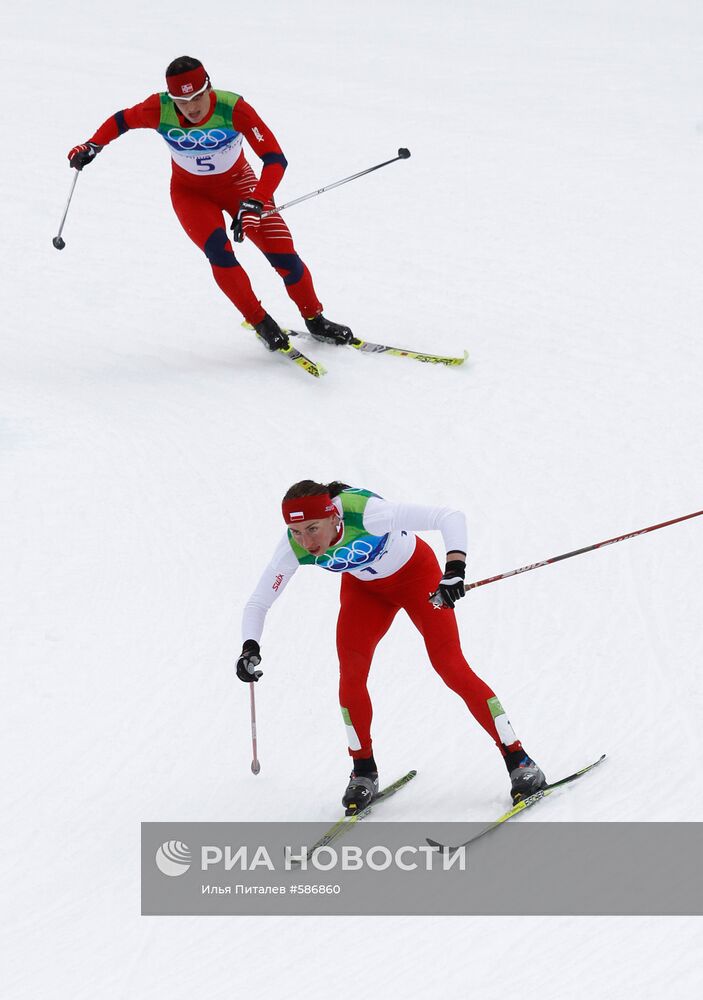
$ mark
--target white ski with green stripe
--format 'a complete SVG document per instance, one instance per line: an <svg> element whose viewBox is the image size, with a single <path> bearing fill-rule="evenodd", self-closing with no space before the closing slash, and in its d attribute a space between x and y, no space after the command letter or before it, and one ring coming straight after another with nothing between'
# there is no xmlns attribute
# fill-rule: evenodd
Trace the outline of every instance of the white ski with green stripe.
<svg viewBox="0 0 703 1000"><path fill-rule="evenodd" d="M311 846L306 852L305 859L310 860L316 850L326 846L351 830L355 824L366 818L378 804L393 795L412 780L417 774L417 770L411 770L392 784L382 789L368 806L350 816L344 816L329 828L322 837Z"/></svg>
<svg viewBox="0 0 703 1000"><path fill-rule="evenodd" d="M426 838L428 844L433 847L442 851L452 852L468 846L525 810L533 806L558 788L577 779L590 771L600 764L605 758L607 754L603 754L600 758L579 770L557 781L550 783L544 788L522 800L496 820L488 825L461 844L452 846L446 845L430 838Z"/></svg>

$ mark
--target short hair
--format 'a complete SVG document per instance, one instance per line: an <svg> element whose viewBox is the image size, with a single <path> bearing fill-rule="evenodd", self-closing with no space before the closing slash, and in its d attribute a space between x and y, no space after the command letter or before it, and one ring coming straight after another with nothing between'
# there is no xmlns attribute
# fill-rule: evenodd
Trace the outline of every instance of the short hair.
<svg viewBox="0 0 703 1000"><path fill-rule="evenodd" d="M339 481L333 481L328 484L324 484L311 480L303 480L291 486L284 496L283 501L300 498L328 494L332 498L338 496L341 492L350 488L348 485Z"/></svg>
<svg viewBox="0 0 703 1000"><path fill-rule="evenodd" d="M178 75L182 73L188 72L204 66L200 61L192 57L186 56L181 56L172 61L166 69L166 76Z"/></svg>

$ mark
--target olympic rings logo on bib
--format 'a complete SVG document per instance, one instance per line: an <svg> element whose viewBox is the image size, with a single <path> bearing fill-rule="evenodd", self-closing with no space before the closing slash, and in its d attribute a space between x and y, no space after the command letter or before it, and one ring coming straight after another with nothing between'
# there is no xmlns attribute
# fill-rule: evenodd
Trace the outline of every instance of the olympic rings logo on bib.
<svg viewBox="0 0 703 1000"><path fill-rule="evenodd" d="M188 151L199 149L215 150L232 141L235 136L221 129L213 129L209 130L195 129L185 130L173 127L167 132L166 139L171 145L177 147L181 150Z"/></svg>
<svg viewBox="0 0 703 1000"><path fill-rule="evenodd" d="M326 554L316 557L315 561L317 565L324 569L335 572L341 572L361 566L376 559L384 547L388 536L383 536L375 546L365 539L357 539L349 545L337 548L331 556Z"/></svg>

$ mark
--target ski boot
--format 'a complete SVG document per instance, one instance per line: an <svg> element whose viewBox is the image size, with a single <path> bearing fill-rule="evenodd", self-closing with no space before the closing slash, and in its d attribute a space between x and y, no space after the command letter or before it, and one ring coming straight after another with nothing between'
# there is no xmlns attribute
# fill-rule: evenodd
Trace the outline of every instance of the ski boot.
<svg viewBox="0 0 703 1000"><path fill-rule="evenodd" d="M514 767L509 769L511 784L511 795L514 806L531 795L547 787L547 781L542 771L530 757L523 752L522 760Z"/></svg>
<svg viewBox="0 0 703 1000"><path fill-rule="evenodd" d="M287 348L289 345L289 339L276 322L270 315L266 314L260 323L254 325L254 329L259 338L270 351L274 351Z"/></svg>
<svg viewBox="0 0 703 1000"><path fill-rule="evenodd" d="M315 340L328 343L335 345L345 345L350 343L353 339L352 331L347 327L328 320L321 313L316 316L311 318L306 318L304 321L308 331Z"/></svg>
<svg viewBox="0 0 703 1000"><path fill-rule="evenodd" d="M349 782L342 800L346 815L351 816L361 811L372 803L379 791L378 772L375 770L362 772L360 769L352 771Z"/></svg>

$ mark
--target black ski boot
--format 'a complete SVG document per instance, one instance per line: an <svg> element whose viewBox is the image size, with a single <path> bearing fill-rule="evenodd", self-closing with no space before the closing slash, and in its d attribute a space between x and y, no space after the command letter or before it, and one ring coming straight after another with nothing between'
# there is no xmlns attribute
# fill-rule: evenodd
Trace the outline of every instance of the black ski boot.
<svg viewBox="0 0 703 1000"><path fill-rule="evenodd" d="M257 335L262 341L269 351L274 351L287 348L289 345L289 339L276 322L270 315L265 314L264 319L259 323L254 326Z"/></svg>
<svg viewBox="0 0 703 1000"><path fill-rule="evenodd" d="M342 803L348 816L358 813L372 803L379 790L378 774L373 757L366 759L357 759L354 763L354 769L351 773L349 783L342 799Z"/></svg>
<svg viewBox="0 0 703 1000"><path fill-rule="evenodd" d="M328 343L335 345L345 345L350 343L353 339L352 331L347 327L328 320L321 313L316 316L309 319L305 318L305 324L309 332L315 340Z"/></svg>
<svg viewBox="0 0 703 1000"><path fill-rule="evenodd" d="M547 786L546 778L542 771L530 757L521 751L523 756L516 766L512 766L506 757L511 783L511 797L514 805L534 794Z"/></svg>

